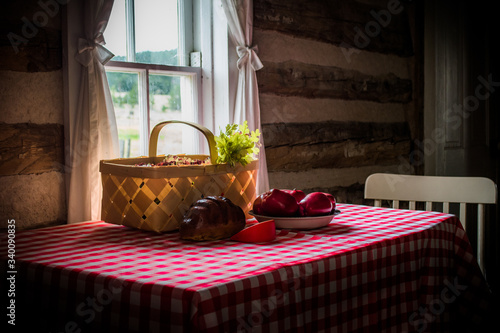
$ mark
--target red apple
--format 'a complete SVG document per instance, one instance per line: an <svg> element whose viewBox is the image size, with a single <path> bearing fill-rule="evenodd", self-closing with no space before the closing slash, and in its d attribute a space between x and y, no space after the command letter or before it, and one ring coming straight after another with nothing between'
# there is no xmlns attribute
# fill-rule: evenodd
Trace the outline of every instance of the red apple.
<svg viewBox="0 0 500 333"><path fill-rule="evenodd" d="M292 189L294 190L285 189L281 190L284 191L290 194L296 199L297 203L301 201L306 195L302 190Z"/></svg>
<svg viewBox="0 0 500 333"><path fill-rule="evenodd" d="M336 202L335 198L332 194L328 193L324 193L330 200L332 204L332 208L331 213L335 213L334 212L336 208Z"/></svg>
<svg viewBox="0 0 500 333"><path fill-rule="evenodd" d="M314 192L304 196L306 197L299 202L300 208L300 214L303 216L314 216L327 215L331 213L332 209L332 203L328 197L324 193L320 192Z"/></svg>
<svg viewBox="0 0 500 333"><path fill-rule="evenodd" d="M261 202L262 213L268 216L284 217L297 215L299 207L298 203L292 195L284 191L277 189L273 189L263 194L262 195L262 204Z"/></svg>
<svg viewBox="0 0 500 333"><path fill-rule="evenodd" d="M262 207L262 203L263 195L265 194L260 194L262 195L257 196L253 203L253 211L255 214L262 215L263 213Z"/></svg>

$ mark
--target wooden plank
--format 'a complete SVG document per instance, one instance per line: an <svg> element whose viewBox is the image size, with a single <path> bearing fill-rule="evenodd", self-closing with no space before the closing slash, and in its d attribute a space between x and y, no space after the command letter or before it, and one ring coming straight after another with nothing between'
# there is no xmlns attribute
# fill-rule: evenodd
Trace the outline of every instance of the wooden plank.
<svg viewBox="0 0 500 333"><path fill-rule="evenodd" d="M262 29L271 30L301 38L306 38L342 46L347 48L347 44L354 48L384 53L396 54L402 56L413 56L412 40L407 11L404 8L410 4L398 2L396 7L388 8L389 1L385 7L355 1L293 0L254 0L254 27Z"/></svg>
<svg viewBox="0 0 500 333"><path fill-rule="evenodd" d="M64 164L64 141L63 126L58 124L10 124L0 123L0 176L39 173L51 171L62 171Z"/></svg>
<svg viewBox="0 0 500 333"><path fill-rule="evenodd" d="M264 124L262 128L266 148L271 148L286 145L311 145L319 143L327 143L342 142L348 140L380 141L385 140L392 140L396 142L409 139L410 134L407 122L387 123L361 122L349 121L345 122L341 121L323 121L325 122L305 123L280 123Z"/></svg>
<svg viewBox="0 0 500 333"><path fill-rule="evenodd" d="M337 122L331 121L320 123L265 124L263 128L264 140L266 147L267 166L269 171L298 171L319 168L340 168L376 165L394 165L400 163L401 156L408 156L411 151L410 134L406 123L372 123L350 122Z"/></svg>
<svg viewBox="0 0 500 333"><path fill-rule="evenodd" d="M260 93L270 93L285 96L298 96L310 98L333 98L349 100L365 100L385 103L389 102L402 103L409 103L412 99L412 81L408 79L401 79L391 73L375 76L367 75L357 71L333 66L325 66L310 64L294 61L287 61L279 63L264 62L264 68L257 72L259 89Z"/></svg>
<svg viewBox="0 0 500 333"><path fill-rule="evenodd" d="M295 171L308 170L318 168L340 168L376 165L380 166L397 164L400 160L400 156L407 156L410 152L410 141L406 140L401 142L381 141L364 143L360 141L350 141L335 143L325 143L309 145L297 145L283 146L272 148L266 148L266 154L267 166L269 171Z"/></svg>

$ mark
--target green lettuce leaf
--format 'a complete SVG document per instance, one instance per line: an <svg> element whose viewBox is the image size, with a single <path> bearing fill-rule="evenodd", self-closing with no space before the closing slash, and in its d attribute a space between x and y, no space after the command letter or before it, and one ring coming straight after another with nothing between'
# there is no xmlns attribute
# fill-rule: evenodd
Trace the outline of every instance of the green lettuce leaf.
<svg viewBox="0 0 500 333"><path fill-rule="evenodd" d="M251 162L258 153L259 151L258 144L260 133L258 129L254 131L250 131L248 127L247 120L242 125L232 124L226 125L225 131L220 130L220 135L215 137L216 145L218 152L218 158L216 163L220 164L224 164L226 163L234 167L237 162L244 166Z"/></svg>

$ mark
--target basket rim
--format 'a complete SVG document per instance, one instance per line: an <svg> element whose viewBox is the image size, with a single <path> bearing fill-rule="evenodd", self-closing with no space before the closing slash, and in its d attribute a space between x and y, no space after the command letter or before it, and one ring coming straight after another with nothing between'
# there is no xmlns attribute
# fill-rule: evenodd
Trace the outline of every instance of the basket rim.
<svg viewBox="0 0 500 333"><path fill-rule="evenodd" d="M163 156L153 157L144 156L135 158L123 158L104 160L100 160L99 171L103 174L110 174L129 177L142 178L169 178L190 177L231 173L235 174L240 172L254 170L258 169L259 160L255 159L246 165L237 164L233 167L228 164L183 165L155 166L134 166L138 163L152 161L161 161ZM182 155L188 157L208 157L208 155Z"/></svg>

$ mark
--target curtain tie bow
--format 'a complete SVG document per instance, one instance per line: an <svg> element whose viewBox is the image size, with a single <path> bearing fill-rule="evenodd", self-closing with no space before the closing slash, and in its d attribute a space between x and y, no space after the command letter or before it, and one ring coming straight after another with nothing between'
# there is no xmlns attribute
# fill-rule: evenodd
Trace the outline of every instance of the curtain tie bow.
<svg viewBox="0 0 500 333"><path fill-rule="evenodd" d="M78 62L87 68L95 56L99 62L104 65L112 58L114 57L114 54L108 50L103 46L105 43L103 35L99 34L95 39L91 40L83 38L78 38L78 52L75 57Z"/></svg>
<svg viewBox="0 0 500 333"><path fill-rule="evenodd" d="M263 68L263 64L262 63L257 55L258 49L257 45L249 47L250 46L237 46L237 53L239 58L237 62L237 66L239 70L240 69L249 61L254 71L261 70L259 69Z"/></svg>

